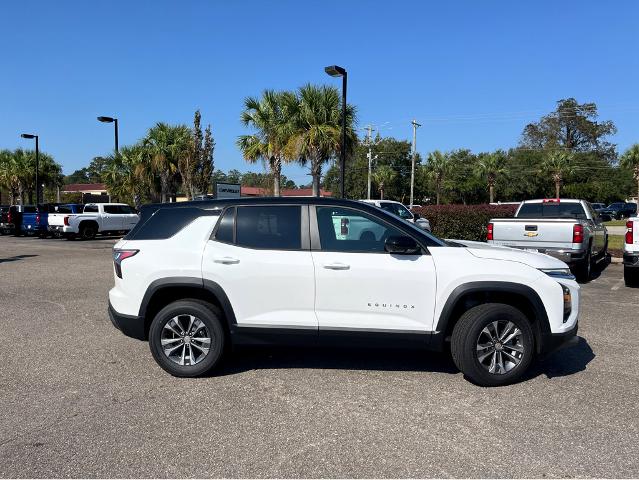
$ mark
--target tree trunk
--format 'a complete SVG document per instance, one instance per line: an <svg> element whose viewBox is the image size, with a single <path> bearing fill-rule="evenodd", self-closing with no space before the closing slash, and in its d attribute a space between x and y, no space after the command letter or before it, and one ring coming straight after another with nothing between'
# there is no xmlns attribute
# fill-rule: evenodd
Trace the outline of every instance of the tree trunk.
<svg viewBox="0 0 639 480"><path fill-rule="evenodd" d="M273 194L276 198L280 196L281 168L281 161L279 158L275 158L272 170L273 170Z"/></svg>
<svg viewBox="0 0 639 480"><path fill-rule="evenodd" d="M380 199L383 200L384 200L384 186L383 182L381 182L379 187L380 193Z"/></svg>
<svg viewBox="0 0 639 480"><path fill-rule="evenodd" d="M311 170L312 178L312 194L315 198L320 196L320 186L321 170L321 166L318 160L312 160L313 164L312 165L312 172Z"/></svg>
<svg viewBox="0 0 639 480"><path fill-rule="evenodd" d="M489 201L490 203L494 203L494 185L490 184L492 185L489 185Z"/></svg>
<svg viewBox="0 0 639 480"><path fill-rule="evenodd" d="M560 181L555 181L555 185L556 197L554 198L560 198L560 189L561 185Z"/></svg>

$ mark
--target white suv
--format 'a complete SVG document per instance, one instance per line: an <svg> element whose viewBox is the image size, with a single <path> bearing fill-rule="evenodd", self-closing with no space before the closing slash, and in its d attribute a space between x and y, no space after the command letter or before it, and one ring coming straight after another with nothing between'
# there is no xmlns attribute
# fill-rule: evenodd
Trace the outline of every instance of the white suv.
<svg viewBox="0 0 639 480"><path fill-rule="evenodd" d="M109 292L109 314L115 326L129 336L149 340L151 352L161 367L175 376L199 376L217 366L228 347L247 344L360 345L365 343L385 347L413 347L441 351L449 346L455 363L469 379L480 385L495 386L512 382L526 371L535 355L548 352L577 334L580 289L564 263L546 255L478 244L447 243L387 212L361 202L316 198L264 198L206 201L144 206L137 226L113 248L115 286Z"/></svg>
<svg viewBox="0 0 639 480"><path fill-rule="evenodd" d="M362 199L361 202L368 203L391 213L409 222L413 223L422 229L431 232L431 226L429 220L420 216L419 214L413 212L403 204L400 202L389 200L374 200Z"/></svg>

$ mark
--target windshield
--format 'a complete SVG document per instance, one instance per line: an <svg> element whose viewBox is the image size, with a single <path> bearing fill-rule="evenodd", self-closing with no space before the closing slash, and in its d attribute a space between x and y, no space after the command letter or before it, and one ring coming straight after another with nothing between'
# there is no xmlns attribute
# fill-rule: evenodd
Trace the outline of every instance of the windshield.
<svg viewBox="0 0 639 480"><path fill-rule="evenodd" d="M404 205L396 203L385 202L380 203L380 208L393 214L403 219L409 219L407 220L413 219L413 215Z"/></svg>
<svg viewBox="0 0 639 480"><path fill-rule="evenodd" d="M579 203L523 203L520 209L516 216L518 218L553 218L557 219L566 218L587 219L586 214L581 204Z"/></svg>

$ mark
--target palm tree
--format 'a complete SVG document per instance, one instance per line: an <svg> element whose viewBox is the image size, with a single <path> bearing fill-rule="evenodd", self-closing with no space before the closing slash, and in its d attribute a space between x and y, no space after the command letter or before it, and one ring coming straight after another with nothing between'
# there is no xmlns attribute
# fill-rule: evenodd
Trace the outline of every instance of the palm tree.
<svg viewBox="0 0 639 480"><path fill-rule="evenodd" d="M489 190L489 202L494 203L494 190L497 177L507 173L507 169L505 163L505 154L501 151L495 151L497 152L481 155L475 166L475 172L477 176L486 179Z"/></svg>
<svg viewBox="0 0 639 480"><path fill-rule="evenodd" d="M9 149L0 150L0 192L4 189L8 189L10 197L10 203L14 204L13 193L11 189L12 181L12 172L11 168L12 164L12 153ZM0 197L1 199L1 192Z"/></svg>
<svg viewBox="0 0 639 480"><path fill-rule="evenodd" d="M149 175L150 169L146 167L148 159L144 148L140 143L132 146L127 146L120 149L118 153L107 158L107 164L103 178L109 190L113 196L119 199L124 199L131 200L137 207L140 199L149 193L151 184L153 179L153 175Z"/></svg>
<svg viewBox="0 0 639 480"><path fill-rule="evenodd" d="M304 164L310 162L312 181L313 196L320 196L320 181L323 164L338 156L341 148L341 101L339 92L336 88L328 86L317 86L308 84L300 88L296 97L287 97L285 112L290 118L287 134L288 140L285 149L286 158L295 159ZM348 104L346 109L347 151L352 151L357 138L354 131L355 113L355 108Z"/></svg>
<svg viewBox="0 0 639 480"><path fill-rule="evenodd" d="M159 176L161 187L161 202L166 202L168 193L172 181L178 173L178 166L183 158L189 155L191 144L191 131L187 126L183 125L172 126L162 122L159 122L148 131L147 135L143 141L143 146L147 151L150 158L150 166L152 171Z"/></svg>
<svg viewBox="0 0 639 480"><path fill-rule="evenodd" d="M436 194L436 204L439 205L443 187L443 183L445 179L451 172L453 164L449 155L436 150L429 155L427 165L426 165L429 176L435 180Z"/></svg>
<svg viewBox="0 0 639 480"><path fill-rule="evenodd" d="M542 172L550 175L555 185L555 190L556 198L560 198L560 192L561 186L566 176L573 172L572 154L568 152L559 150L555 150L548 153L545 157L541 165Z"/></svg>
<svg viewBox="0 0 639 480"><path fill-rule="evenodd" d="M634 144L621 156L620 163L621 166L632 170L634 178L637 182L637 200L639 203L639 144Z"/></svg>
<svg viewBox="0 0 639 480"><path fill-rule="evenodd" d="M236 143L242 152L244 159L252 163L261 160L266 163L273 177L273 196L280 196L280 183L282 163L284 159L284 147L288 139L289 123L289 118L286 111L286 105L292 104L291 97L295 96L289 92L276 92L272 90L265 90L260 100L253 97L247 97L244 101L245 110L241 113L241 120L243 124L256 130L256 134L248 135L240 135Z"/></svg>
<svg viewBox="0 0 639 480"><path fill-rule="evenodd" d="M387 165L382 165L377 167L372 176L373 180L377 183L380 193L380 199L383 200L384 198L384 191L385 187L393 181L397 175L396 171Z"/></svg>

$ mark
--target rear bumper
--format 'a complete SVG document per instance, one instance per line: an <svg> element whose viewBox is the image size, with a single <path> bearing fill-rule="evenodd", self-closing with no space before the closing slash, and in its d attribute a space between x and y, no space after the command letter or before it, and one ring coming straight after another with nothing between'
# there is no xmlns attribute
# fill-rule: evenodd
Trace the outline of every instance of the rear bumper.
<svg viewBox="0 0 639 480"><path fill-rule="evenodd" d="M577 341L578 323L575 323L574 327L570 330L560 333L542 333L540 338L541 342L541 347L539 352L542 356L546 356L560 349L571 345Z"/></svg>
<svg viewBox="0 0 639 480"><path fill-rule="evenodd" d="M583 251L568 249L544 248L544 247L537 248L533 246L511 246L511 248L516 248L522 250L534 250L560 260L569 265L582 261L586 256L586 251ZM503 246L509 246L508 244Z"/></svg>
<svg viewBox="0 0 639 480"><path fill-rule="evenodd" d="M624 252L623 257L623 262L624 266L634 268L638 268L639 270L639 253L628 253Z"/></svg>
<svg viewBox="0 0 639 480"><path fill-rule="evenodd" d="M108 309L109 316L113 325L125 335L134 338L141 340L146 340L146 336L144 324L144 319L138 316L133 316L121 314L115 311L109 300Z"/></svg>

